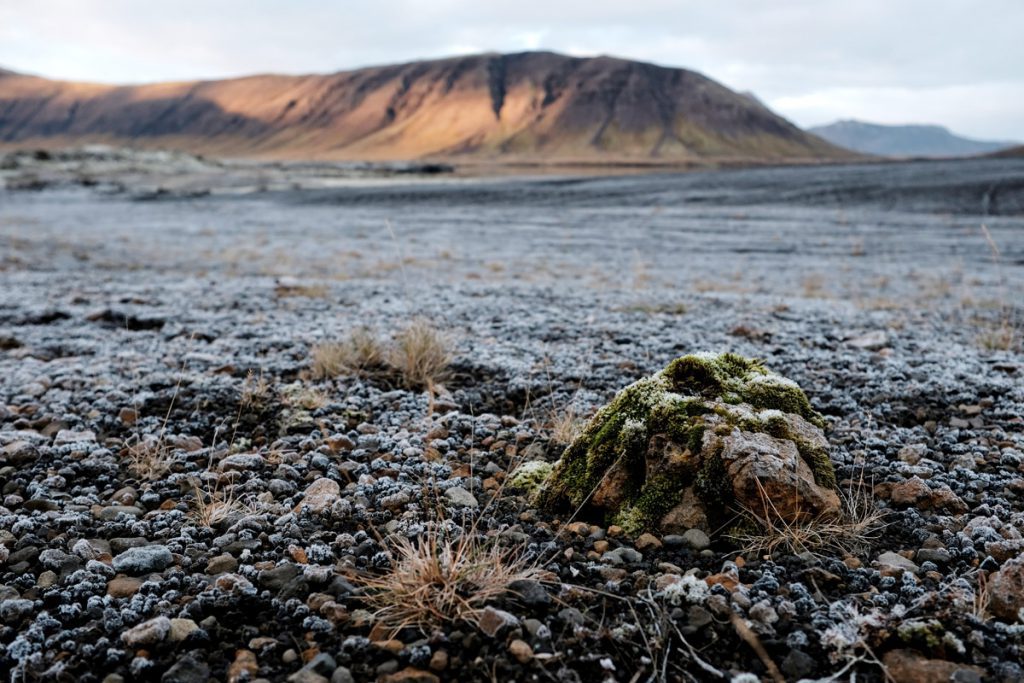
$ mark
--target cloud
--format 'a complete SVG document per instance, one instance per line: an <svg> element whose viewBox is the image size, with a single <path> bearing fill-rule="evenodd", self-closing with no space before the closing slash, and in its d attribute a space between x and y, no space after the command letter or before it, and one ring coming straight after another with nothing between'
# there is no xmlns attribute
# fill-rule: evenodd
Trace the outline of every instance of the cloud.
<svg viewBox="0 0 1024 683"><path fill-rule="evenodd" d="M1024 3L1019 0L778 0L731 0L725 4L698 0L559 0L518 0L514 3L473 2L469 0L391 0L331 2L324 0L179 0L173 3L142 3L130 0L35 0L0 3L0 65L55 77L116 82L226 77L257 72L310 73L485 50L551 49L576 54L611 54L696 69L737 89L750 90L802 123L812 116L857 116L872 120L925 120L951 124L958 131L982 137L1024 138L1020 95L1024 47L1018 32L1024 21Z"/></svg>

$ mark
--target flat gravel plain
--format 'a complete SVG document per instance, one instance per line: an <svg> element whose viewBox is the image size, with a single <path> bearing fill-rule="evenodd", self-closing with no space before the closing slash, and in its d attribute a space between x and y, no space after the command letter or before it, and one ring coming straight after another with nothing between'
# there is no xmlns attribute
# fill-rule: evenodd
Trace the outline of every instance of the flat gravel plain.
<svg viewBox="0 0 1024 683"><path fill-rule="evenodd" d="M1024 161L966 160L599 177L347 179L328 187L199 193L129 183L114 190L57 183L37 190L0 190L0 670L8 680L437 681L849 680L1021 681L1024 627ZM741 352L798 382L824 417L838 475L884 513L884 532L845 552L748 554L721 538L630 537L590 519L568 524L502 482L523 460L558 460L560 422L591 414L627 384L687 352ZM390 536L420 537L439 524L518 546L548 577L497 599L482 623L388 632L373 620L364 579L393 569ZM313 378L311 349L365 328L386 341L415 321L429 321L452 345L452 372L437 397L373 377ZM160 449L167 469L149 473L138 463L138 443ZM202 502L227 502L223 519L203 519Z"/></svg>

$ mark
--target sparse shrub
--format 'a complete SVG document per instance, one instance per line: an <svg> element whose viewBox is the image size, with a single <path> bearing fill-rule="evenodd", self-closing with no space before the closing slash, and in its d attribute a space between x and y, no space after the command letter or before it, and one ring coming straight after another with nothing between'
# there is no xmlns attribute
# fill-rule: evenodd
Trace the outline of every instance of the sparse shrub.
<svg viewBox="0 0 1024 683"><path fill-rule="evenodd" d="M577 412L575 406L571 405L564 411L552 411L548 421L551 431L551 439L555 444L566 445L571 444L582 431L586 422Z"/></svg>
<svg viewBox="0 0 1024 683"><path fill-rule="evenodd" d="M266 404L270 397L270 385L263 375L262 370L257 378L252 370L249 370L242 387L240 398L240 409L247 410L258 410Z"/></svg>
<svg viewBox="0 0 1024 683"><path fill-rule="evenodd" d="M312 350L311 376L316 379L347 375L378 378L400 384L411 389L425 389L432 391L448 377L452 356L450 338L425 320L416 320L402 330L389 342L385 343L366 328L355 329L344 341L316 344Z"/></svg>
<svg viewBox="0 0 1024 683"><path fill-rule="evenodd" d="M315 345L312 350L312 374L315 379L334 377L343 374L365 376L381 369L385 358L385 349L377 337L366 327L354 329L345 340L340 342L327 342Z"/></svg>
<svg viewBox="0 0 1024 683"><path fill-rule="evenodd" d="M255 513L257 509L254 503L243 501L235 495L233 487L229 487L225 490L221 489L219 480L210 488L201 486L198 480L192 478L193 498L189 515L196 524L203 527L214 527L226 520L235 513Z"/></svg>
<svg viewBox="0 0 1024 683"><path fill-rule="evenodd" d="M452 357L449 338L425 320L419 320L412 323L397 335L386 356L387 363L406 387L413 389L427 389L432 391L435 386L442 383L448 376Z"/></svg>
<svg viewBox="0 0 1024 683"><path fill-rule="evenodd" d="M437 527L432 528L415 539L400 537L390 540L390 552L393 559L391 571L379 576L365 576L359 579L366 590L364 600L379 622L396 632L407 627L416 627L426 634L436 627L457 623L477 624L485 607L494 600L510 592L511 584L517 580L540 579L543 573L534 563L528 560L522 546L501 546L493 539L483 539L471 528L455 535Z"/></svg>
<svg viewBox="0 0 1024 683"><path fill-rule="evenodd" d="M147 481L155 481L160 479L169 472L174 462L172 447L162 436L147 435L139 438L128 445L124 452L127 458L129 471L136 476Z"/></svg>

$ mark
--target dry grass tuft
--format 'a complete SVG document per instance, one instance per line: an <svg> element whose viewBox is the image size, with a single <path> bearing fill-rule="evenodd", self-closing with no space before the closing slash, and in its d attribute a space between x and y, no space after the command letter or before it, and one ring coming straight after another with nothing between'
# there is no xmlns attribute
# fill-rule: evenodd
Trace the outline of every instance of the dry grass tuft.
<svg viewBox="0 0 1024 683"><path fill-rule="evenodd" d="M246 514L258 512L256 505L250 501L244 501L235 495L234 487L230 486L225 490L220 488L220 484L218 480L212 488L203 488L197 479L192 479L193 499L189 516L197 525L208 528L216 526L236 513Z"/></svg>
<svg viewBox="0 0 1024 683"><path fill-rule="evenodd" d="M521 546L502 547L493 539L483 539L472 530L464 530L457 538L436 528L415 539L399 537L391 541L392 568L389 573L379 576L367 576L359 579L366 590L364 600L379 622L396 632L407 627L416 627L425 634L439 626L457 623L477 624L484 609L493 600L509 593L512 582L526 579L539 580L543 573L536 564L527 559Z"/></svg>
<svg viewBox="0 0 1024 683"><path fill-rule="evenodd" d="M369 330L362 328L355 330L344 341L318 344L312 348L311 376L314 380L344 375L374 377L416 390L425 389L433 393L448 377L453 356L450 337L424 320L416 320L402 330L389 342L383 342Z"/></svg>
<svg viewBox="0 0 1024 683"><path fill-rule="evenodd" d="M978 343L987 350L1020 351L1024 345L1024 332L1020 329L1020 325L1015 319L1015 298L1010 296L1010 288L1003 267L1002 253L987 226L983 224L980 230L991 252L993 262L995 266L1002 291L1002 295L998 303L1000 314L996 322L988 324L978 337Z"/></svg>
<svg viewBox="0 0 1024 683"><path fill-rule="evenodd" d="M344 341L323 343L314 346L311 352L312 358L312 374L315 379L329 378L344 374L360 376L366 376L380 370L384 363L385 349L378 339L369 329L363 327L355 329Z"/></svg>
<svg viewBox="0 0 1024 683"><path fill-rule="evenodd" d="M270 384L265 378L261 370L258 378L253 371L249 370L242 386L240 398L240 410L259 409L265 406L271 395L271 389Z"/></svg>
<svg viewBox="0 0 1024 683"><path fill-rule="evenodd" d="M426 389L432 392L435 386L442 383L448 377L452 356L450 339L424 319L413 322L396 336L393 344L388 350L386 357L387 364L398 376L404 385L412 389Z"/></svg>
<svg viewBox="0 0 1024 683"><path fill-rule="evenodd" d="M817 555L837 552L843 554L862 551L880 538L885 526L885 513L877 507L870 487L861 476L857 481L851 480L846 489L839 492L841 510L838 517L820 517L798 522L784 520L771 499L761 487L761 510L743 509L741 516L747 525L756 531L736 533L730 536L743 548L743 552L760 556L771 555L780 551L793 554L808 552Z"/></svg>
<svg viewBox="0 0 1024 683"><path fill-rule="evenodd" d="M159 480L169 473L174 462L172 446L162 437L149 435L136 439L134 443L129 444L124 452L127 458L129 471L142 480L151 481Z"/></svg>
<svg viewBox="0 0 1024 683"><path fill-rule="evenodd" d="M552 411L547 421L550 426L551 434L551 440L555 443L561 445L570 445L582 431L586 423L585 418L578 414L574 405L570 404L565 411Z"/></svg>

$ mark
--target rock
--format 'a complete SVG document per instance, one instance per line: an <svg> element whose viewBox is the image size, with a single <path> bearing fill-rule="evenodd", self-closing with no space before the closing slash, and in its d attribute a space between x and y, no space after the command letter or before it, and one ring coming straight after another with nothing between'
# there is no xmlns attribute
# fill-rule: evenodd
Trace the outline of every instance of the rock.
<svg viewBox="0 0 1024 683"><path fill-rule="evenodd" d="M166 639L171 629L171 620L163 615L142 623L122 633L121 638L128 647L137 647L153 645Z"/></svg>
<svg viewBox="0 0 1024 683"><path fill-rule="evenodd" d="M786 674L788 680L798 681L807 678L816 670L816 660L806 653L800 650L792 649L783 660L780 667L783 673Z"/></svg>
<svg viewBox="0 0 1024 683"><path fill-rule="evenodd" d="M355 679L349 669L345 667L338 667L333 672L330 679L330 683L355 683Z"/></svg>
<svg viewBox="0 0 1024 683"><path fill-rule="evenodd" d="M898 576L903 574L903 572L909 572L915 574L919 573L919 568L917 564L897 553L890 551L886 551L878 556L877 561L880 571Z"/></svg>
<svg viewBox="0 0 1024 683"><path fill-rule="evenodd" d="M107 583L107 592L111 597L118 598L125 598L130 597L136 593L143 583L142 579L132 577L118 576Z"/></svg>
<svg viewBox="0 0 1024 683"><path fill-rule="evenodd" d="M162 571L173 563L173 557L169 549L162 545L152 545L134 548L130 548L113 558L113 567L115 571L133 575L138 575Z"/></svg>
<svg viewBox="0 0 1024 683"><path fill-rule="evenodd" d="M707 534L700 529L693 528L686 531L682 536L685 544L694 550L700 551L710 547L711 541Z"/></svg>
<svg viewBox="0 0 1024 683"><path fill-rule="evenodd" d="M527 579L519 579L509 583L508 590L512 593L524 604L531 607L537 607L549 605L551 601L551 597L540 582Z"/></svg>
<svg viewBox="0 0 1024 683"><path fill-rule="evenodd" d="M165 672L161 678L161 683L205 683L210 680L210 669L205 663L188 654L184 656L180 659Z"/></svg>
<svg viewBox="0 0 1024 683"><path fill-rule="evenodd" d="M872 351L876 351L886 347L889 343L889 338L887 333L883 330L874 330L847 340L847 344L855 348Z"/></svg>
<svg viewBox="0 0 1024 683"><path fill-rule="evenodd" d="M432 655L429 664L430 668L435 671L442 671L447 668L449 661L449 656L446 650L436 650Z"/></svg>
<svg viewBox="0 0 1024 683"><path fill-rule="evenodd" d="M236 651L235 659L229 667L227 677L228 683L240 683L243 681L251 680L258 672L259 668L256 656L252 651L244 649L240 649Z"/></svg>
<svg viewBox="0 0 1024 683"><path fill-rule="evenodd" d="M515 639L508 646L509 652L514 658L522 664L526 664L533 660L534 654L532 649L529 644L524 641L519 639Z"/></svg>
<svg viewBox="0 0 1024 683"><path fill-rule="evenodd" d="M461 486L456 486L446 490L444 494L450 504L456 507L477 508L479 504L477 500L471 493Z"/></svg>
<svg viewBox="0 0 1024 683"><path fill-rule="evenodd" d="M967 511L967 505L947 486L943 485L934 489L917 475L907 480L893 485L888 495L894 505L908 507L916 507L920 509L946 509L955 513L962 513Z"/></svg>
<svg viewBox="0 0 1024 683"><path fill-rule="evenodd" d="M1024 575L1024 554L1019 556L1004 563L1001 569L990 576L988 583L990 599L989 609L995 615L1006 622L1024 621Z"/></svg>
<svg viewBox="0 0 1024 683"><path fill-rule="evenodd" d="M250 453L239 453L230 455L222 459L219 464L220 471L229 471L233 470L242 471L258 471L263 465L264 461L261 455Z"/></svg>
<svg viewBox="0 0 1024 683"><path fill-rule="evenodd" d="M96 439L95 434L90 431L75 431L67 429L62 429L55 435L53 446L61 446L75 444L96 444Z"/></svg>
<svg viewBox="0 0 1024 683"><path fill-rule="evenodd" d="M665 514L659 522L658 526L669 535L678 536L689 529L696 529L704 531L711 531L703 503L696 492L695 488L691 486L685 489L678 503Z"/></svg>
<svg viewBox="0 0 1024 683"><path fill-rule="evenodd" d="M661 548L663 544L658 538L651 534L646 532L637 537L634 543L634 547L641 552Z"/></svg>
<svg viewBox="0 0 1024 683"><path fill-rule="evenodd" d="M196 622L191 619L185 618L172 618L170 621L170 630L168 636L169 642L179 643L185 641L189 636L200 628Z"/></svg>
<svg viewBox="0 0 1024 683"><path fill-rule="evenodd" d="M4 457L0 461L1 462L5 461L13 465L22 465L38 458L39 452L37 448L29 442L25 441L15 441L4 446L1 452Z"/></svg>
<svg viewBox="0 0 1024 683"><path fill-rule="evenodd" d="M638 381L621 391L608 406L599 411L564 454L539 496L540 505L556 510L585 508L593 515L609 516L629 533L658 530L669 534L696 527L709 532L726 526L728 508L764 509L764 499L770 499L784 523L839 513L840 505L828 443L822 431L824 419L812 409L803 391L794 383L765 369L760 363L732 354L696 354L676 359L660 373Z"/></svg>
<svg viewBox="0 0 1024 683"><path fill-rule="evenodd" d="M478 626L481 631L491 638L502 638L510 631L519 626L519 621L517 617L508 612L489 606L482 611L478 621Z"/></svg>
<svg viewBox="0 0 1024 683"><path fill-rule="evenodd" d="M985 672L981 669L970 665L935 659L929 659L913 650L897 649L884 654L882 662L886 671L894 683L949 683L953 681L965 681L971 678L964 678L965 674L972 678L976 675L984 676Z"/></svg>
<svg viewBox="0 0 1024 683"><path fill-rule="evenodd" d="M601 561L616 566L627 564L635 564L643 561L643 554L632 548L624 546L607 552L602 555Z"/></svg>
<svg viewBox="0 0 1024 683"><path fill-rule="evenodd" d="M298 671L288 676L286 680L290 683L329 683L329 679L313 670L304 667Z"/></svg>
<svg viewBox="0 0 1024 683"><path fill-rule="evenodd" d="M338 483L330 479L322 477L313 482L308 486L300 503L294 508L294 512L299 513L302 509L306 509L313 513L319 514L328 511L340 497L340 487Z"/></svg>
<svg viewBox="0 0 1024 683"><path fill-rule="evenodd" d="M440 679L433 673L410 667L408 667L399 671L386 675L381 679L381 683L440 683Z"/></svg>
<svg viewBox="0 0 1024 683"><path fill-rule="evenodd" d="M238 566L238 562L235 558L228 554L224 554L211 558L207 564L205 572L210 575L214 575L224 573L234 572Z"/></svg>
<svg viewBox="0 0 1024 683"><path fill-rule="evenodd" d="M34 601L26 599L13 598L0 601L0 621L6 624L14 624L31 615L34 610Z"/></svg>

